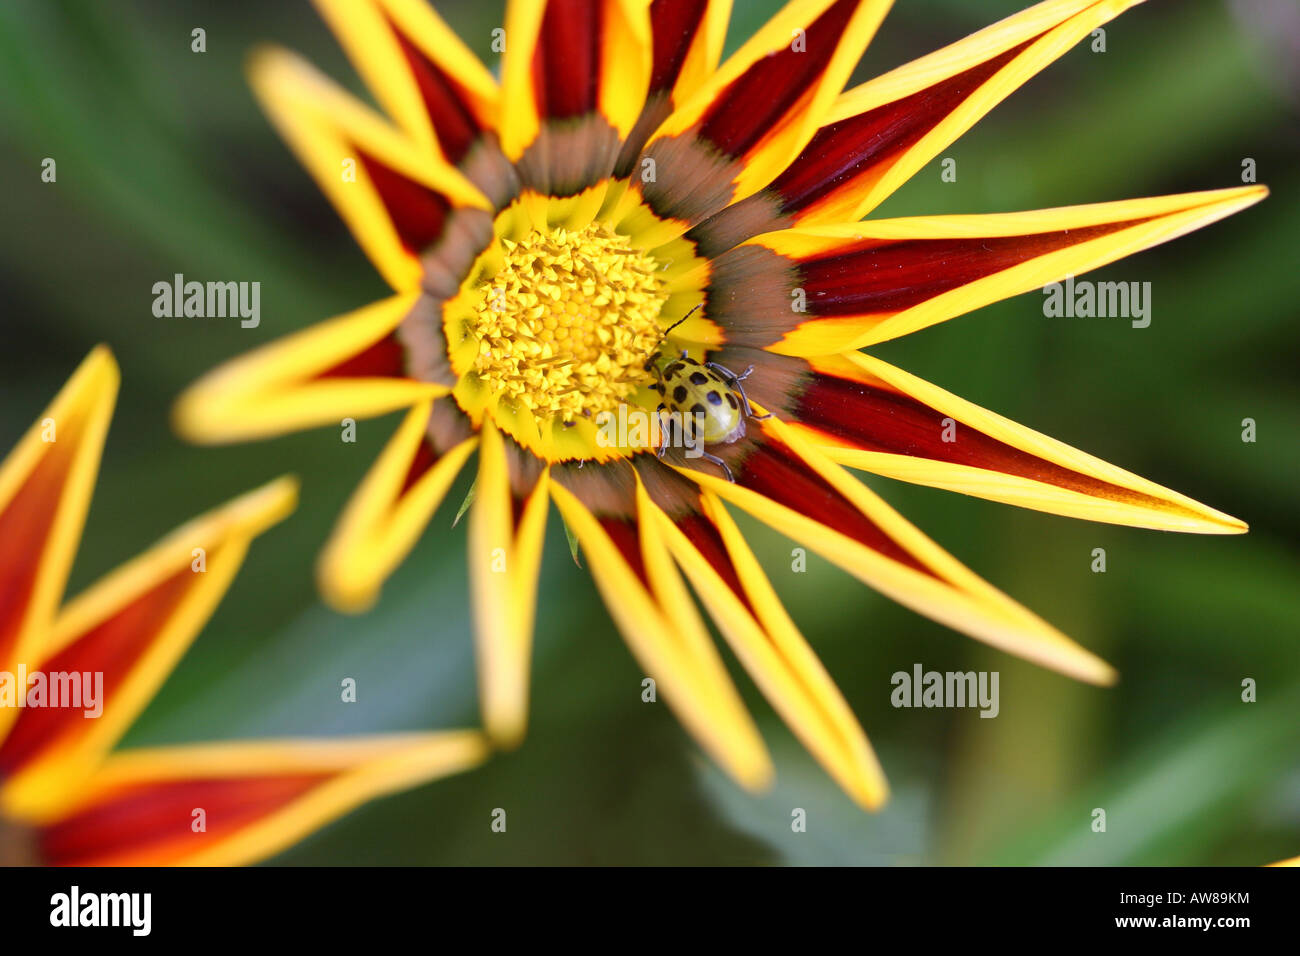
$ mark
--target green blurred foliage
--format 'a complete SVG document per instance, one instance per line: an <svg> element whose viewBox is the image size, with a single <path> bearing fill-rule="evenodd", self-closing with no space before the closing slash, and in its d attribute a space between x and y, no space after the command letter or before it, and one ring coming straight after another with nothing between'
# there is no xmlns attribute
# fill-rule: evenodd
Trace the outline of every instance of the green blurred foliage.
<svg viewBox="0 0 1300 956"><path fill-rule="evenodd" d="M868 482L970 566L1121 668L1118 687L1095 689L1012 659L900 609L813 556L805 574L790 573L790 543L744 520L775 584L878 746L896 794L882 814L863 815L841 795L736 671L778 762L777 787L764 796L745 795L702 757L664 708L640 702L640 675L553 519L541 589L530 734L522 747L479 770L368 806L277 858L282 863L1253 864L1300 853L1300 601L1296 481L1300 412L1296 363L1298 127L1279 36L1216 0L1137 8L1107 27L1107 52L1075 48L943 154L957 160L957 182L941 183L936 159L876 215L1001 211L1235 185L1249 156L1273 196L1237 217L1100 271L1096 278L1152 282L1155 321L1142 331L1121 320L1045 319L1035 292L880 348L881 356L983 405L1250 521L1248 537L1201 538L1083 523L872 478ZM95 342L109 342L123 367L123 388L72 589L82 587L193 514L288 470L305 479L300 511L261 539L222 606L127 743L475 725L477 721L463 535L450 521L469 484L464 477L374 612L350 619L324 609L313 594L312 563L343 502L395 426L395 417L362 423L352 446L326 430L229 448L188 447L168 430L169 407L179 389L222 360L382 295L385 287L258 111L241 74L247 50L262 41L285 43L358 91L347 62L306 1L21 0L0 5L0 172L4 189L1 447L10 447ZM893 11L854 80L892 68L1017 10L1015 1L913 0ZM151 285L173 275L261 281L263 323L250 331L229 320L156 320ZM892 709L889 676L918 662L933 670L999 670L1002 714ZM439 8L488 63L501 0L442 3ZM730 49L780 6L776 0L738 2ZM341 677L358 678L359 702L339 703ZM58 185L40 183L39 162L57 158ZM492 808L508 808L508 833L489 832ZM791 834L791 808L808 810L808 833ZM1240 703L1242 678L1258 681L1259 703ZM190 53L190 29L207 30L207 53ZM1108 551L1107 574L1089 572L1094 547ZM1258 443L1240 441L1244 417L1258 421ZM1089 830L1095 807L1107 809L1108 833Z"/></svg>

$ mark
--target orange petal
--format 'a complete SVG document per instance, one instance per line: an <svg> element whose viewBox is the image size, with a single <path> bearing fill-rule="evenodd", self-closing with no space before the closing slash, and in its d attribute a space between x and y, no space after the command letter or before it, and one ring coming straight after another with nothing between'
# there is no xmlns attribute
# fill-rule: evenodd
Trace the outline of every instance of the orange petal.
<svg viewBox="0 0 1300 956"><path fill-rule="evenodd" d="M29 674L42 674L51 686L65 674L76 680L80 691L77 707L29 706L18 709L12 726L0 745L0 811L28 818L51 813L75 794L75 783L91 770L146 706L215 609L237 571L253 538L291 512L297 501L297 482L283 477L187 523L142 554L113 571L66 605L56 620L49 641L39 647L40 654L25 662Z"/></svg>
<svg viewBox="0 0 1300 956"><path fill-rule="evenodd" d="M466 730L321 740L273 740L189 745L128 751L113 755L80 789L75 801L39 830L39 849L46 863L69 866L234 866L257 862L279 852L368 801L474 767L485 759L488 751L482 736Z"/></svg>
<svg viewBox="0 0 1300 956"><path fill-rule="evenodd" d="M0 670L12 671L9 663L28 659L46 638L63 593L91 500L103 446L113 411L120 378L116 363L107 347L100 346L90 353L49 406L0 465L0 613ZM0 733L10 720L0 709Z"/></svg>

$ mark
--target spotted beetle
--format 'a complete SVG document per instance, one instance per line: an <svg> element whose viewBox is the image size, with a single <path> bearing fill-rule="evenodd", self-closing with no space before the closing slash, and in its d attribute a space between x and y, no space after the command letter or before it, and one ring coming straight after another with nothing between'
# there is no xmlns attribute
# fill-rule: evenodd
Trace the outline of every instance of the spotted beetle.
<svg viewBox="0 0 1300 956"><path fill-rule="evenodd" d="M698 362L682 350L679 356L669 361L657 347L644 364L645 370L654 374L656 380L652 387L662 398L656 410L660 427L658 457L662 458L668 447L668 429L662 416L665 410L674 415L688 435L703 444L731 444L746 435L746 418L761 420L771 417L771 413L756 415L751 408L742 383L753 371L752 365L739 375L717 362ZM719 466L730 482L735 480L729 466L718 456L703 451L701 457ZM701 307L697 305L663 333L659 343L675 328Z"/></svg>

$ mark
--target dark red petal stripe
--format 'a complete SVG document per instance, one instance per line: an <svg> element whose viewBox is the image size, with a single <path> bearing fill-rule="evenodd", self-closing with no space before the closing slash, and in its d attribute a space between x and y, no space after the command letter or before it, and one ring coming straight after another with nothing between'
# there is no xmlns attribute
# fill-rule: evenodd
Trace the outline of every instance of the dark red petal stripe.
<svg viewBox="0 0 1300 956"><path fill-rule="evenodd" d="M410 252L417 255L433 244L442 234L450 209L450 203L442 194L401 174L363 151L358 150L362 163L387 211L402 244Z"/></svg>
<svg viewBox="0 0 1300 956"><path fill-rule="evenodd" d="M652 590L642 557L637 522L633 519L628 519L606 515L597 517L599 524L620 552L627 563L648 591Z"/></svg>
<svg viewBox="0 0 1300 956"><path fill-rule="evenodd" d="M902 153L919 141L971 93L1034 41L1029 41L921 91L821 128L803 151L767 189L717 214L691 232L705 255L716 255L757 234L790 225L804 209L831 195L863 194Z"/></svg>
<svg viewBox="0 0 1300 956"><path fill-rule="evenodd" d="M57 514L57 506L65 484L71 457L76 450L75 436L81 423L72 419L57 422L57 436L60 440L42 445L43 457L18 490L7 506L0 510L0 668L6 667L18 636L18 629L29 602L39 566L39 556L46 543Z"/></svg>
<svg viewBox="0 0 1300 956"><path fill-rule="evenodd" d="M933 574L812 468L787 444L769 433L760 432L759 422L751 422L749 435L734 445L709 445L707 450L728 462L737 484L848 537L887 557L922 573ZM719 469L714 464L678 457L677 462L721 478Z"/></svg>
<svg viewBox="0 0 1300 956"><path fill-rule="evenodd" d="M426 437L420 443L408 469L402 485L401 494L405 494L436 464L440 457L431 446Z"/></svg>
<svg viewBox="0 0 1300 956"><path fill-rule="evenodd" d="M874 314L899 312L948 291L1042 255L1082 243L1137 224L1141 219L1023 236L950 239L922 239L885 242L871 240L854 243L834 253L800 262L800 272L807 287L810 312L826 316Z"/></svg>
<svg viewBox="0 0 1300 956"><path fill-rule="evenodd" d="M517 194L518 184L513 168L501 152L495 132L484 125L476 112L474 99L465 86L425 54L392 19L387 20L425 107L446 160L467 176L499 210Z"/></svg>
<svg viewBox="0 0 1300 956"><path fill-rule="evenodd" d="M797 53L791 43L756 61L722 90L691 129L654 139L643 152L660 170L658 177L640 184L641 196L657 215L695 225L727 206L734 198L736 177L741 173L752 149L806 106L814 84L827 67L862 0L838 0L806 27L806 47Z"/></svg>
<svg viewBox="0 0 1300 956"><path fill-rule="evenodd" d="M791 166L770 187L782 197L782 212L792 214L833 192L862 191L884 162L893 159L916 143L977 88L1035 41L1030 40L933 86L861 114L823 127Z"/></svg>
<svg viewBox="0 0 1300 956"><path fill-rule="evenodd" d="M707 9L708 0L653 0L650 11L652 42L652 74L645 107L623 146L612 174L617 178L630 176L646 142L672 110L671 92L676 83Z"/></svg>
<svg viewBox="0 0 1300 956"><path fill-rule="evenodd" d="M463 88L458 84L406 37L397 25L390 20L389 24L397 40L432 121L442 150L450 163L457 166L483 131L470 106L470 101Z"/></svg>
<svg viewBox="0 0 1300 956"><path fill-rule="evenodd" d="M170 616L203 575L193 571L187 560L178 570L132 600L70 645L40 665L42 673L103 674L103 694L100 702L106 708L112 707L114 697L131 669L148 650L158 635L160 624ZM84 708L69 709L45 706L22 708L7 737L0 744L0 778L12 774L40 752L43 747L54 743L64 734L85 728L76 725L95 720L84 715ZM212 561L216 554L208 553L207 560Z"/></svg>
<svg viewBox="0 0 1300 956"><path fill-rule="evenodd" d="M847 241L831 250L798 260L780 255L760 245L744 245L715 258L707 296L709 317L725 330L727 344L764 347L780 341L783 336L810 319L844 317L846 321L882 320L934 297L1040 256L1094 239L1146 221L1141 219L1024 235L961 238ZM793 312L791 295L797 288L806 291L806 312Z"/></svg>
<svg viewBox="0 0 1300 956"><path fill-rule="evenodd" d="M708 6L708 0L654 0L650 9L653 54L651 79L649 88L652 93L668 90L675 84Z"/></svg>
<svg viewBox="0 0 1300 956"><path fill-rule="evenodd" d="M597 106L601 65L601 45L604 14L602 0L548 0L533 61L535 95L538 112L543 118L558 119L578 117L594 112Z"/></svg>
<svg viewBox="0 0 1300 956"><path fill-rule="evenodd" d="M405 351L394 334L390 333L360 352L345 359L336 365L320 373L316 377L321 379L342 378L401 377L405 375Z"/></svg>
<svg viewBox="0 0 1300 956"><path fill-rule="evenodd" d="M807 49L799 53L789 44L779 52L759 60L721 92L700 121L698 136L730 156L741 157L782 121L788 111L804 96L828 63L858 5L860 0L839 0L807 28Z"/></svg>
<svg viewBox="0 0 1300 956"><path fill-rule="evenodd" d="M155 850L162 865L184 853L197 851L280 809L329 778L330 773L275 776L198 778L143 783L121 788L105 798L40 831L39 842L42 860L49 865L94 865L112 861L118 854ZM206 832L193 832L196 808L204 811Z"/></svg>
<svg viewBox="0 0 1300 956"><path fill-rule="evenodd" d="M755 367L745 383L749 397L785 421L796 422L823 434L829 444L973 467L1042 482L1056 487L1106 499L1170 509L1176 506L1073 471L1001 441L964 422L959 426L958 441L943 441L944 425L949 416L915 398L884 385L814 371L807 360L750 349L727 349L716 354L714 359L730 367Z"/></svg>
<svg viewBox="0 0 1300 956"><path fill-rule="evenodd" d="M635 482L631 467L627 462L618 461L605 464L588 462L582 467L570 462L552 466L551 477L577 498L597 521L646 588L650 591L650 584L642 558L635 498Z"/></svg>
<svg viewBox="0 0 1300 956"><path fill-rule="evenodd" d="M653 457L641 454L635 460L635 466L651 500L687 538L694 547L709 563L745 606L753 613L753 609L717 527L703 512L699 487Z"/></svg>

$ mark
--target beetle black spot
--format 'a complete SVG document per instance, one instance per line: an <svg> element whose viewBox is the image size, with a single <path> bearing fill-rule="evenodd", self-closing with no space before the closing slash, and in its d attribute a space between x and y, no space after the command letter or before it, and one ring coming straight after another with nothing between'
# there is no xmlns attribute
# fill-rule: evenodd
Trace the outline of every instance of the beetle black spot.
<svg viewBox="0 0 1300 956"><path fill-rule="evenodd" d="M670 379L678 375L681 369L681 363L677 362L672 362L663 371L664 377Z"/></svg>
<svg viewBox="0 0 1300 956"><path fill-rule="evenodd" d="M695 403L691 409L692 414L696 415L700 415L705 413L705 407L700 403Z"/></svg>
<svg viewBox="0 0 1300 956"><path fill-rule="evenodd" d="M688 390L683 386L677 386L674 391L673 396L674 401L679 404L683 403L687 399Z"/></svg>
<svg viewBox="0 0 1300 956"><path fill-rule="evenodd" d="M707 375L701 372L694 372L690 377L691 383L697 386L705 385L709 380Z"/></svg>
<svg viewBox="0 0 1300 956"><path fill-rule="evenodd" d="M728 393L726 397L729 404L733 409L738 409L739 405L737 400L734 394Z"/></svg>
<svg viewBox="0 0 1300 956"><path fill-rule="evenodd" d="M708 391L707 398L708 402L712 405L717 406L722 404L722 396L718 391Z"/></svg>

